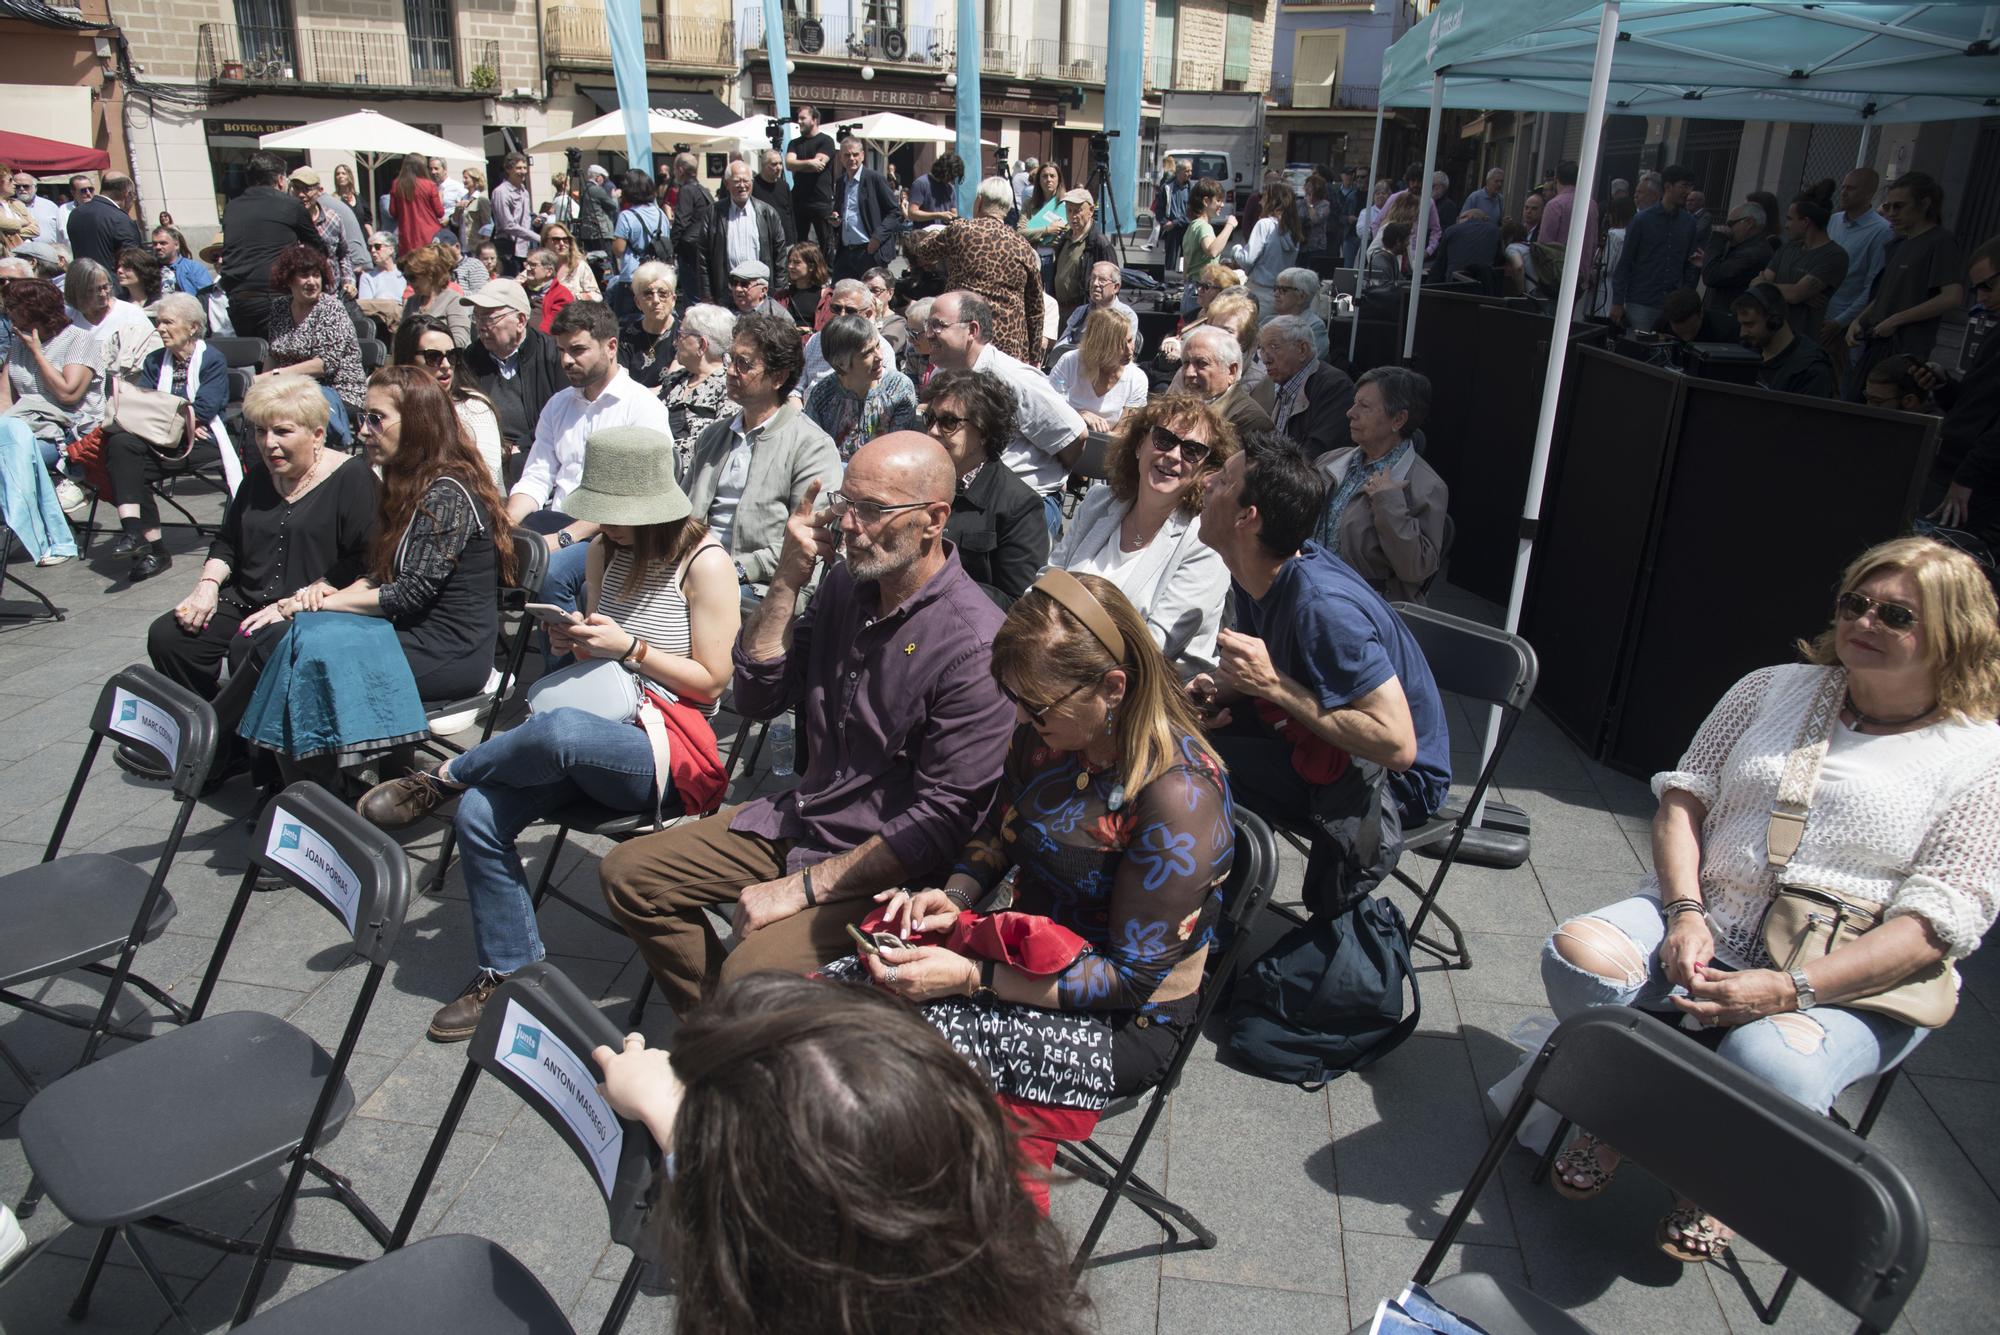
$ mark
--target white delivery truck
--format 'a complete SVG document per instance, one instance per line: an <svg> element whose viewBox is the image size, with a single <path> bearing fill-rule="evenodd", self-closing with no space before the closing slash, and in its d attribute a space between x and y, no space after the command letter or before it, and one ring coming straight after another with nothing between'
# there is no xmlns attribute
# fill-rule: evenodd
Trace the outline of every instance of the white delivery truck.
<svg viewBox="0 0 2000 1335"><path fill-rule="evenodd" d="M1163 90L1158 159L1151 179L1157 183L1165 157L1190 163L1192 179L1212 178L1230 187L1230 206L1239 208L1260 186L1265 148L1264 98L1262 92L1188 92Z"/></svg>

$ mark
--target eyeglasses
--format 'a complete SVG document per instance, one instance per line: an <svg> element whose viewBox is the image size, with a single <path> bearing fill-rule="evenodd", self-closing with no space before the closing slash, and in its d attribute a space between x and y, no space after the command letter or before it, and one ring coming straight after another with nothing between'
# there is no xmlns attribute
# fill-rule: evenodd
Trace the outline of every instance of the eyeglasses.
<svg viewBox="0 0 2000 1335"><path fill-rule="evenodd" d="M1151 444L1156 451L1162 454L1178 451L1183 461L1190 466L1198 466L1207 460L1213 451L1210 444L1179 435L1161 425L1154 425L1151 429Z"/></svg>
<svg viewBox="0 0 2000 1335"><path fill-rule="evenodd" d="M828 496L829 508L834 519L838 520L851 511L862 525L872 527L890 513L927 507L937 502L922 501L906 503L886 504L852 497L843 492L835 491Z"/></svg>
<svg viewBox="0 0 2000 1335"><path fill-rule="evenodd" d="M927 319L923 327L926 334L933 336L940 334L947 329L959 325L971 323L971 321L963 319L947 321L933 317Z"/></svg>
<svg viewBox="0 0 2000 1335"><path fill-rule="evenodd" d="M391 421L400 420L399 416L369 410L365 410L359 414L360 424L371 430L378 431Z"/></svg>
<svg viewBox="0 0 2000 1335"><path fill-rule="evenodd" d="M968 424L969 419L959 414L939 411L925 414L926 425L932 432L947 435L954 434Z"/></svg>
<svg viewBox="0 0 2000 1335"><path fill-rule="evenodd" d="M1048 714L1084 690L1096 684L1105 673L1101 673L1078 684L1055 700L1040 706L1033 705L1016 694L1003 683L996 682L1001 693L1006 699L1027 714L1033 724L1038 727L1045 726Z"/></svg>
<svg viewBox="0 0 2000 1335"><path fill-rule="evenodd" d="M1843 620L1857 621L1872 610L1883 627L1895 633L1903 633L1911 630L1920 620L1913 610L1900 604L1870 598L1854 590L1839 595L1836 601L1837 612Z"/></svg>
<svg viewBox="0 0 2000 1335"><path fill-rule="evenodd" d="M571 238L566 235L558 234L545 237L545 244L551 245L568 244Z"/></svg>
<svg viewBox="0 0 2000 1335"><path fill-rule="evenodd" d="M853 315L858 316L866 313L866 308L859 306L851 306L836 304L830 304L829 309L831 314L838 315Z"/></svg>
<svg viewBox="0 0 2000 1335"><path fill-rule="evenodd" d="M1211 282L1204 280L1196 280L1195 287L1197 291L1217 292L1223 290L1223 285L1219 283Z"/></svg>
<svg viewBox="0 0 2000 1335"><path fill-rule="evenodd" d="M448 351L439 349L419 349L416 354L423 363L435 369L444 366L448 361L450 355Z"/></svg>
<svg viewBox="0 0 2000 1335"><path fill-rule="evenodd" d="M732 276L729 280L729 285L733 288L747 288L766 281L762 279L741 278Z"/></svg>

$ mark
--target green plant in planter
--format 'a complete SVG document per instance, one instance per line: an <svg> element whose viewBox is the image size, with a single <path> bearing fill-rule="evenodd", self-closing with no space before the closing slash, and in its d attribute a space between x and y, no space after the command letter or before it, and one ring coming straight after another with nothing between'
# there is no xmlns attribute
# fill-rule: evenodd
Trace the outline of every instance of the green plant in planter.
<svg viewBox="0 0 2000 1335"><path fill-rule="evenodd" d="M490 90L496 88L499 82L497 71L491 64L481 64L472 68L468 75L469 87L480 90Z"/></svg>

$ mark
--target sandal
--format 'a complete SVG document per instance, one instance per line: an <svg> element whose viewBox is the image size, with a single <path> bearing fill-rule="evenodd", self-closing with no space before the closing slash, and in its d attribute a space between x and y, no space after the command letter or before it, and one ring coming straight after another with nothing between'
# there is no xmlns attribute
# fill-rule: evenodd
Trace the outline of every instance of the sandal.
<svg viewBox="0 0 2000 1335"><path fill-rule="evenodd" d="M1557 1193L1571 1200L1587 1200L1602 1192L1611 1182L1617 1170L1615 1162L1608 1170L1600 1162L1598 1152L1602 1144L1595 1135L1582 1131L1575 1140L1552 1162L1551 1180ZM1585 1179L1585 1185L1577 1185L1568 1180L1572 1176Z"/></svg>
<svg viewBox="0 0 2000 1335"><path fill-rule="evenodd" d="M1720 1222L1691 1203L1680 1203L1663 1218L1656 1232L1656 1240L1661 1250L1670 1256L1687 1264L1721 1262L1727 1257L1733 1234Z"/></svg>

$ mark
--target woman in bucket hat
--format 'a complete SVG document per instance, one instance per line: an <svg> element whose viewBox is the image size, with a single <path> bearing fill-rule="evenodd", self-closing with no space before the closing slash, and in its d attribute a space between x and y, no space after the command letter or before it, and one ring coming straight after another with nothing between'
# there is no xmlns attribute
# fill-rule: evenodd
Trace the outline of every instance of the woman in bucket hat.
<svg viewBox="0 0 2000 1335"><path fill-rule="evenodd" d="M360 813L384 829L405 828L453 798L464 879L472 910L479 971L462 995L435 1014L428 1035L439 1043L469 1039L492 992L508 974L543 957L528 881L514 841L530 823L580 801L625 812L656 812L671 796L671 779L661 771L653 741L622 701L638 699L637 685L683 701L709 715L731 674L731 648L738 632L740 600L735 570L675 481L672 442L663 432L622 425L589 436L581 483L566 503L571 515L602 525L588 556L588 616L548 626L554 651L575 655L577 663L535 683L529 719L437 768L377 785L357 803Z"/></svg>

